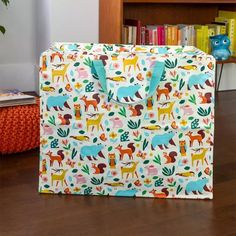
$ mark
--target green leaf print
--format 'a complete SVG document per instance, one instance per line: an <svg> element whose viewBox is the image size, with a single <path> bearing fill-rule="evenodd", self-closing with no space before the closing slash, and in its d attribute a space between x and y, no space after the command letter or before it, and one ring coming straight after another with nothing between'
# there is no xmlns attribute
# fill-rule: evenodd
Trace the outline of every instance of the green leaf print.
<svg viewBox="0 0 236 236"><path fill-rule="evenodd" d="M154 186L156 187L163 186L163 178L158 178L155 182Z"/></svg>
<svg viewBox="0 0 236 236"><path fill-rule="evenodd" d="M144 138L143 145L143 152L145 150L148 145L149 142L145 139Z"/></svg>
<svg viewBox="0 0 236 236"><path fill-rule="evenodd" d="M103 183L104 179L104 177L103 177L100 179L94 177L92 178L91 179L91 183L94 185L101 185Z"/></svg>
<svg viewBox="0 0 236 236"><path fill-rule="evenodd" d="M117 113L120 114L121 116L128 117L126 115L126 111L125 107L120 108L120 111Z"/></svg>
<svg viewBox="0 0 236 236"><path fill-rule="evenodd" d="M182 190L184 188L180 186L182 185L178 185L176 192L177 196Z"/></svg>
<svg viewBox="0 0 236 236"><path fill-rule="evenodd" d="M196 96L194 95L190 95L190 97L188 101L196 105Z"/></svg>
<svg viewBox="0 0 236 236"><path fill-rule="evenodd" d="M81 63L77 62L74 64L74 67L78 67L80 64Z"/></svg>
<svg viewBox="0 0 236 236"><path fill-rule="evenodd" d="M123 73L120 71L116 71L115 74L117 75L121 75Z"/></svg>
<svg viewBox="0 0 236 236"><path fill-rule="evenodd" d="M89 67L92 67L92 60L90 58L86 58L83 63L85 63L83 64Z"/></svg>
<svg viewBox="0 0 236 236"><path fill-rule="evenodd" d="M70 131L69 127L67 130L67 131L60 128L57 130L57 134L61 137L67 137L69 135Z"/></svg>
<svg viewBox="0 0 236 236"><path fill-rule="evenodd" d="M159 153L158 156L155 156L153 161L158 164L161 165L161 159Z"/></svg>
<svg viewBox="0 0 236 236"><path fill-rule="evenodd" d="M211 107L207 108L209 109L204 109L201 107L199 108L198 109L198 114L201 116L208 116L209 115L211 111Z"/></svg>
<svg viewBox="0 0 236 236"><path fill-rule="evenodd" d="M176 67L177 65L177 59L176 57L175 61L168 60L170 59L165 60L165 67L169 68L167 69L172 69Z"/></svg>
<svg viewBox="0 0 236 236"><path fill-rule="evenodd" d="M53 115L54 116L50 116L48 120L49 123L55 126L56 125L55 120L55 116Z"/></svg>
<svg viewBox="0 0 236 236"><path fill-rule="evenodd" d="M74 158L77 154L77 152L75 148L73 148L71 156L71 159L75 159Z"/></svg>
<svg viewBox="0 0 236 236"><path fill-rule="evenodd" d="M129 141L129 132L127 131L123 133L120 137L120 141L122 142Z"/></svg>
<svg viewBox="0 0 236 236"><path fill-rule="evenodd" d="M135 122L131 120L128 121L128 127L131 129L138 129L140 127L141 121L139 118L138 122Z"/></svg>
<svg viewBox="0 0 236 236"><path fill-rule="evenodd" d="M181 78L179 85L179 90L183 90L181 89L184 87L185 83L185 81Z"/></svg>
<svg viewBox="0 0 236 236"><path fill-rule="evenodd" d="M171 168L164 167L162 170L162 174L166 176L170 176L174 174L175 170L175 166L173 166L171 170Z"/></svg>
<svg viewBox="0 0 236 236"><path fill-rule="evenodd" d="M84 167L83 165L81 170L85 173L89 175L90 174L89 170L89 166L88 165L84 165Z"/></svg>
<svg viewBox="0 0 236 236"><path fill-rule="evenodd" d="M112 99L114 95L115 94L111 92L113 91L109 90L108 95L108 101L109 103Z"/></svg>

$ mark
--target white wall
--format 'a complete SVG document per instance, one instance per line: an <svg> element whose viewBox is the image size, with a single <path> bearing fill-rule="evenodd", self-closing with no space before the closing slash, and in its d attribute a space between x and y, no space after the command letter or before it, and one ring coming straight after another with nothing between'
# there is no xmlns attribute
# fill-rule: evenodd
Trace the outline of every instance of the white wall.
<svg viewBox="0 0 236 236"><path fill-rule="evenodd" d="M0 23L6 26L7 31L5 35L0 35L0 87L13 88L18 88L24 91L28 91L37 90L38 86L38 73L36 67L40 53L49 47L52 42L59 41L98 42L98 8L99 0L24 0L16 1L12 0L7 10L3 5L0 5ZM232 65L225 65L220 89L236 89L236 64Z"/></svg>
<svg viewBox="0 0 236 236"><path fill-rule="evenodd" d="M50 0L51 4L51 38L52 42L58 41L65 42L94 42L94 43L98 42L98 13L99 1L97 0Z"/></svg>

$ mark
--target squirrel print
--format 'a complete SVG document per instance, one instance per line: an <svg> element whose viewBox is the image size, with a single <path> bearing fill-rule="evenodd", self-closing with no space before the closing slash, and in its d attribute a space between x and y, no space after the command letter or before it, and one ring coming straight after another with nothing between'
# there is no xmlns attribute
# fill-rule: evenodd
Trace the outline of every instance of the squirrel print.
<svg viewBox="0 0 236 236"><path fill-rule="evenodd" d="M131 115L132 117L135 116L139 116L143 113L140 111L144 108L143 105L139 104L134 106L129 105L128 108L132 113Z"/></svg>
<svg viewBox="0 0 236 236"><path fill-rule="evenodd" d="M202 92L198 92L199 98L201 98L201 104L211 103L212 101L212 93L209 92L204 94Z"/></svg>
<svg viewBox="0 0 236 236"><path fill-rule="evenodd" d="M60 125L69 125L70 123L70 119L72 119L72 116L70 114L66 114L63 116L60 114L58 114L58 118L59 118L61 122Z"/></svg>
<svg viewBox="0 0 236 236"><path fill-rule="evenodd" d="M92 163L92 168L94 168L95 172L92 174L101 174L105 172L104 168L105 169L106 168L106 164L102 163L100 163L97 165L94 163Z"/></svg>
<svg viewBox="0 0 236 236"><path fill-rule="evenodd" d="M168 154L165 152L163 152L163 156L167 159L166 160L165 164L174 163L176 160L175 156L176 157L177 156L177 152L173 151L172 151Z"/></svg>

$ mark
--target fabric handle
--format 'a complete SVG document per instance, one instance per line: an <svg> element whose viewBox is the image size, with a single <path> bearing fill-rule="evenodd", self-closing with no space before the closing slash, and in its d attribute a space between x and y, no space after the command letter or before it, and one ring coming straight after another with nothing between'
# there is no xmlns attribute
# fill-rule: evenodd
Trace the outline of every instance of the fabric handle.
<svg viewBox="0 0 236 236"><path fill-rule="evenodd" d="M154 64L152 72L152 75L149 86L149 90L147 96L144 98L134 102L122 102L112 98L111 100L112 100L116 103L124 105L127 104L136 104L145 101L154 94L161 80L162 76L163 75L165 66L163 62L156 61ZM105 68L103 64L102 60L94 60L93 62L93 66L97 75L102 88L105 94L108 95L107 85L106 72Z"/></svg>

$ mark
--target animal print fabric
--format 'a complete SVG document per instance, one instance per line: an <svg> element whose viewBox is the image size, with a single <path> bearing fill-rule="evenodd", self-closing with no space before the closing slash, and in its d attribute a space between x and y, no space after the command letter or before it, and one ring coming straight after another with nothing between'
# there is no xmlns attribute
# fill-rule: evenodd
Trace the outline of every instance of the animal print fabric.
<svg viewBox="0 0 236 236"><path fill-rule="evenodd" d="M67 194L139 197L213 199L213 162L215 61L213 57L193 47L169 46L163 47L123 45L66 43L57 43L41 55L40 64L41 122L39 192L44 193L60 193ZM161 81L154 95L141 102L139 101L147 96L153 67L156 61L163 62L166 67L161 75ZM107 94L103 92L93 60L102 60L106 72ZM120 93L122 87L125 92Z"/></svg>

